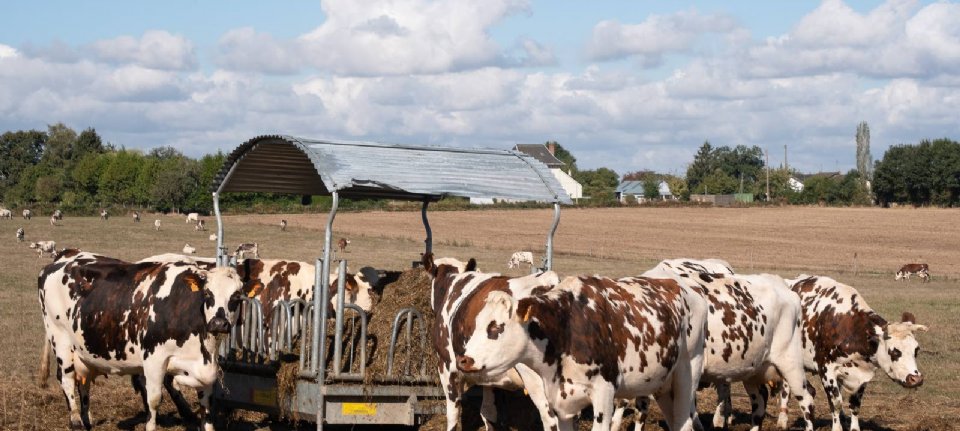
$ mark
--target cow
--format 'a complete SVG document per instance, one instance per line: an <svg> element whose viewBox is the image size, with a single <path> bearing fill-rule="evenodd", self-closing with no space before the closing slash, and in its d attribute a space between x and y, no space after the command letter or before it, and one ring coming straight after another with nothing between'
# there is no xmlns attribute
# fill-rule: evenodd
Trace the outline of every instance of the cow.
<svg viewBox="0 0 960 431"><path fill-rule="evenodd" d="M513 253L511 257L507 263L508 268L513 269L511 268L519 267L521 263L528 263L532 268L533 264L533 256L532 252L526 251L518 251Z"/></svg>
<svg viewBox="0 0 960 431"><path fill-rule="evenodd" d="M189 245L189 243L186 243L182 250L183 254L195 254L196 252L196 248Z"/></svg>
<svg viewBox="0 0 960 431"><path fill-rule="evenodd" d="M138 223L141 221L140 213L138 211L134 211L132 214L132 216L133 222Z"/></svg>
<svg viewBox="0 0 960 431"><path fill-rule="evenodd" d="M103 375L145 375L149 413L146 430L154 431L163 382L166 375L172 374L174 384L196 388L199 396L204 429L212 431L209 398L218 375L216 335L229 333L235 319L242 286L241 277L230 267L203 269L193 264L152 262L132 263L69 248L58 254L54 262L41 271L38 280L38 291L46 338L40 364L40 381L43 385L49 377L49 358L51 350L56 357L58 378L69 408L71 428L90 427L93 422L89 408L89 390L96 377Z"/></svg>
<svg viewBox="0 0 960 431"><path fill-rule="evenodd" d="M280 229L281 231L285 231L288 223L287 224L287 220L283 219L281 219L280 224Z"/></svg>
<svg viewBox="0 0 960 431"><path fill-rule="evenodd" d="M920 278L922 282L929 282L929 268L927 263L910 263L902 266L895 276L895 280L899 281L902 280L909 280L912 273L913 274L917 274Z"/></svg>
<svg viewBox="0 0 960 431"><path fill-rule="evenodd" d="M32 214L31 210L27 209L24 209L22 212L23 219L28 220L29 220L32 218Z"/></svg>
<svg viewBox="0 0 960 431"><path fill-rule="evenodd" d="M154 226L156 231L159 231L161 227L161 221L160 219L156 219L154 222Z"/></svg>
<svg viewBox="0 0 960 431"><path fill-rule="evenodd" d="M51 226L57 226L57 218L51 215L49 222Z"/></svg>
<svg viewBox="0 0 960 431"><path fill-rule="evenodd" d="M4 209L0 208L0 219L6 218L7 219L12 219L12 211L8 209Z"/></svg>
<svg viewBox="0 0 960 431"><path fill-rule="evenodd" d="M201 219L202 220L198 220L195 226L195 231L205 231L206 229L205 225L205 221Z"/></svg>
<svg viewBox="0 0 960 431"><path fill-rule="evenodd" d="M16 237L18 242L22 242L24 241L25 233L24 229L21 227L17 229L16 233Z"/></svg>
<svg viewBox="0 0 960 431"><path fill-rule="evenodd" d="M929 330L926 326L917 324L913 314L904 311L899 322L889 322L872 310L856 289L828 277L803 275L790 281L792 291L800 297L803 311L802 324L804 363L806 370L820 377L832 414L832 431L842 431L841 418L844 396L850 411L850 431L860 430L858 417L863 395L878 368L903 387L916 388L923 384L923 377L916 363L919 347L915 334ZM789 389L784 384L780 400L781 406L779 423L786 425L788 396L783 395Z"/></svg>
<svg viewBox="0 0 960 431"><path fill-rule="evenodd" d="M769 393L766 383L773 378L787 380L800 402L806 431L813 431L813 397L808 391L813 389L806 382L803 364L802 335L799 325L802 314L800 301L781 277L769 274L749 275L734 274L732 267L727 262L720 260L673 259L663 261L643 275L650 277L670 277L702 296L709 306L704 365L701 383L715 385L719 402L713 417L713 426L718 429L728 425L732 419L730 382L742 381L751 400L752 410L751 419L753 430L761 429ZM645 412L641 412L637 420L642 420Z"/></svg>
<svg viewBox="0 0 960 431"><path fill-rule="evenodd" d="M109 217L109 213L104 209L103 208L100 212L100 220L103 221L107 221Z"/></svg>
<svg viewBox="0 0 960 431"><path fill-rule="evenodd" d="M352 241L345 239L347 238L340 238L337 243L340 254L341 253L345 252L345 251L347 247L351 242Z"/></svg>
<svg viewBox="0 0 960 431"><path fill-rule="evenodd" d="M53 212L52 217L58 221L62 221L63 217L63 214L61 210L59 209L58 209Z"/></svg>
<svg viewBox="0 0 960 431"><path fill-rule="evenodd" d="M217 239L217 234L215 233L211 233L208 238L211 241L216 241Z"/></svg>
<svg viewBox="0 0 960 431"><path fill-rule="evenodd" d="M33 242L28 246L32 249L36 249L38 253L38 258L42 258L44 253L49 253L50 257L54 257L56 253L56 245L55 241L39 241L37 242Z"/></svg>
<svg viewBox="0 0 960 431"><path fill-rule="evenodd" d="M527 297L534 289L550 289L559 282L558 276L551 271L519 278L510 278L494 274L484 274L477 271L475 259L465 263L453 258L433 258L432 252L422 255L421 264L431 279L431 305L436 315L431 340L438 357L438 371L446 399L447 428L452 431L460 420L460 405L463 394L472 385L483 386L481 416L487 430L494 430L492 423L498 421L492 387L513 390L525 389L538 410L545 430L556 430L558 423L555 416L551 414L540 377L525 365L519 365L501 375L466 378L458 369L452 359L456 356L456 351L451 343L451 333L461 330L463 326L451 319L458 310L478 301L483 302L481 297L493 289L503 289L518 297Z"/></svg>
<svg viewBox="0 0 960 431"><path fill-rule="evenodd" d="M704 336L708 305L699 295L671 279L628 277L616 280L599 276L566 277L553 289L539 291L519 300L506 292L496 289L481 293L471 305L458 307L452 319L459 327L450 333L458 370L468 378L499 375L520 364L526 365L542 378L549 405L563 430L571 430L573 418L585 407L592 404L595 417L593 431L607 431L611 429L615 398L630 399L655 395L671 430L702 429L696 415L695 394L703 367Z"/></svg>
<svg viewBox="0 0 960 431"><path fill-rule="evenodd" d="M258 243L241 243L236 249L234 254L235 254L237 260L239 261L245 258L249 255L255 258L259 258L259 250Z"/></svg>
<svg viewBox="0 0 960 431"><path fill-rule="evenodd" d="M199 214L195 212L187 214L186 219L186 223L190 223L191 221L195 222L199 221Z"/></svg>

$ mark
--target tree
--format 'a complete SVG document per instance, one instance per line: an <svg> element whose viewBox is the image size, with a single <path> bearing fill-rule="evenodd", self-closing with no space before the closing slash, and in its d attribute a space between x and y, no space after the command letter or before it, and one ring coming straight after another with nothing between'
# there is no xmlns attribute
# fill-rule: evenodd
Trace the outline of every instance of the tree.
<svg viewBox="0 0 960 431"><path fill-rule="evenodd" d="M687 171L687 183L692 193L720 193L733 193L739 189L739 183L742 177L746 189L752 189L759 178L764 166L762 149L756 146L748 147L741 145L731 148L724 146L714 148L707 140L699 149ZM727 186L732 182L737 184L732 188Z"/></svg>
<svg viewBox="0 0 960 431"><path fill-rule="evenodd" d="M47 137L46 133L35 130L28 131L6 132L0 136L0 197L4 197L8 201L25 202L17 200L13 195L7 196L8 191L15 187L27 169L39 163L42 155ZM22 197L23 193L16 193ZM29 186L32 190L33 183Z"/></svg>
<svg viewBox="0 0 960 431"><path fill-rule="evenodd" d="M702 187L699 186L703 179L715 171L718 164L716 153L709 141L705 141L699 149L687 171L687 183L690 190L694 193L702 193Z"/></svg>
<svg viewBox="0 0 960 431"><path fill-rule="evenodd" d="M856 145L857 143L856 154L857 170L861 173L860 178L864 184L868 184L872 181L873 175L873 163L872 156L870 152L870 133L868 124L865 121L858 124L856 132Z"/></svg>
<svg viewBox="0 0 960 431"><path fill-rule="evenodd" d="M952 206L960 204L960 143L946 139L939 139L934 141L923 140L917 145L896 145L887 150L882 159L875 164L873 189L880 204L886 206L892 203L908 203L914 205L926 205L930 204Z"/></svg>
<svg viewBox="0 0 960 431"><path fill-rule="evenodd" d="M555 151L554 156L559 160L565 164L565 166L569 172L576 172L578 169L576 163L576 158L567 150L555 141L549 141L545 144L555 144Z"/></svg>
<svg viewBox="0 0 960 431"><path fill-rule="evenodd" d="M76 139L76 145L75 145L77 157L82 157L88 154L100 154L104 152L105 148L100 137L97 133L94 128L86 128Z"/></svg>
<svg viewBox="0 0 960 431"><path fill-rule="evenodd" d="M659 197L659 188L660 180L654 176L650 175L643 181L644 193L644 197L650 200L655 199Z"/></svg>

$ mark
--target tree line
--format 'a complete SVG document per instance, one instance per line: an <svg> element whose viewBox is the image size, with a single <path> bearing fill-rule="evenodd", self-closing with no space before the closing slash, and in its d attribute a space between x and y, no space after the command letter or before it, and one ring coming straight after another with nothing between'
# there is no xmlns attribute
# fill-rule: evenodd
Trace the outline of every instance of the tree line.
<svg viewBox="0 0 960 431"><path fill-rule="evenodd" d="M227 157L222 153L208 154L196 159L165 146L143 151L105 143L92 127L78 133L58 122L45 130L9 131L0 135L0 206L11 208L25 207L60 208L75 213L91 214L102 207L166 212L173 211L212 212L210 187ZM947 138L891 147L878 162L871 163L869 152L869 128L862 122L857 131L857 168L845 173L805 175L783 166L769 170L769 195L771 201L796 204L869 205L874 201L883 206L899 204L953 206L960 204L960 144ZM698 150L684 177L640 170L621 175L606 167L586 170L578 168L576 157L560 145L556 145L556 157L566 164L565 169L582 185L586 199L580 205L601 206L618 204L613 193L621 180L643 181L648 198L656 198L659 182L665 181L674 195L685 201L692 194L753 193L761 202L767 198L767 169L760 146L715 146L705 141ZM265 193L233 193L222 197L223 207L259 212L284 211L295 212L304 211L300 197ZM367 201L343 203L344 209L397 208L395 204ZM458 209L467 205L452 198L439 204L440 209ZM321 211L330 204L326 198L317 198L307 207ZM802 191L795 189L798 179L803 185Z"/></svg>

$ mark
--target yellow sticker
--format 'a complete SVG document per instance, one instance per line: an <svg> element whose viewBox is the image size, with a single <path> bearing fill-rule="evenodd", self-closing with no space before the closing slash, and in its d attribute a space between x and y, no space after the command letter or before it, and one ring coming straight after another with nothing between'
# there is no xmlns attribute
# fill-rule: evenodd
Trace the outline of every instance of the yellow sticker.
<svg viewBox="0 0 960 431"><path fill-rule="evenodd" d="M371 403L343 403L341 409L343 415L357 415L374 416L377 412L375 404Z"/></svg>
<svg viewBox="0 0 960 431"><path fill-rule="evenodd" d="M198 283L196 279L192 277L186 277L185 280L193 292L196 292L200 290L199 284Z"/></svg>
<svg viewBox="0 0 960 431"><path fill-rule="evenodd" d="M252 391L252 400L254 404L266 406L272 406L276 405L277 395L276 389L271 388L267 389L260 389L262 390L254 389Z"/></svg>

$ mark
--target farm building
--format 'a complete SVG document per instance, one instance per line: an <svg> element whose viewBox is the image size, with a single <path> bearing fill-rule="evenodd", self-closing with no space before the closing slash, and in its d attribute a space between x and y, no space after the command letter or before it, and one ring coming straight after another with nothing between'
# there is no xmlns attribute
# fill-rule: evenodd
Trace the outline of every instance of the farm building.
<svg viewBox="0 0 960 431"><path fill-rule="evenodd" d="M570 197L575 200L583 197L582 185L570 176L569 172L564 172L563 168L567 168L564 162L556 158L555 154L556 148L556 143L551 142L546 144L518 144L512 149L531 156L547 166Z"/></svg>
<svg viewBox="0 0 960 431"><path fill-rule="evenodd" d="M615 190L615 197L622 203L626 203L629 199L633 199L639 203L643 203L647 201L643 181L631 181L622 181ZM672 193L668 184L664 181L660 181L658 188L658 193L659 199L664 201L677 199Z"/></svg>

